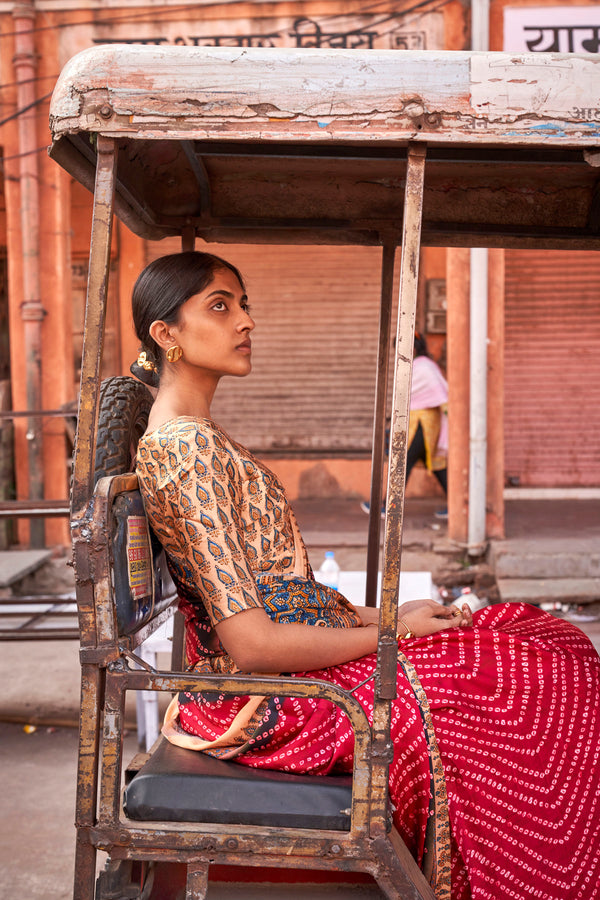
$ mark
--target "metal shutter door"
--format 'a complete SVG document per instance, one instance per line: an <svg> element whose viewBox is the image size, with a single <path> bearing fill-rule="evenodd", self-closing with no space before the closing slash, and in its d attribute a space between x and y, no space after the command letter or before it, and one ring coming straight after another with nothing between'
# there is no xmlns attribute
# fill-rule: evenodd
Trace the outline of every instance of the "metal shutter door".
<svg viewBox="0 0 600 900"><path fill-rule="evenodd" d="M508 479L517 479L521 486L592 486L600 484L600 253L588 251L506 251L505 423L505 471Z"/></svg>
<svg viewBox="0 0 600 900"><path fill-rule="evenodd" d="M237 266L244 277L256 326L253 336L253 372L247 379L224 378L216 393L212 409L215 419L237 440L256 451L278 455L369 455L371 446L380 295L381 251L377 248L346 247L206 245L197 242L197 247L224 257ZM178 239L148 246L149 258L180 250Z"/></svg>

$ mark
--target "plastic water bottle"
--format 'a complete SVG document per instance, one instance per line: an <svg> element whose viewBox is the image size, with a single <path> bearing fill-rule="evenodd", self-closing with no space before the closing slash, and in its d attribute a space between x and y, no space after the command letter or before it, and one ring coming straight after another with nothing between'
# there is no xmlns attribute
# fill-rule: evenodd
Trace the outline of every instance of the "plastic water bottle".
<svg viewBox="0 0 600 900"><path fill-rule="evenodd" d="M487 605L487 600L481 598L475 593L474 593L470 587L463 587L455 602L459 606L466 602L472 613Z"/></svg>
<svg viewBox="0 0 600 900"><path fill-rule="evenodd" d="M317 575L319 582L332 588L337 589L339 584L339 580L340 568L337 562L333 551L326 551L324 560Z"/></svg>

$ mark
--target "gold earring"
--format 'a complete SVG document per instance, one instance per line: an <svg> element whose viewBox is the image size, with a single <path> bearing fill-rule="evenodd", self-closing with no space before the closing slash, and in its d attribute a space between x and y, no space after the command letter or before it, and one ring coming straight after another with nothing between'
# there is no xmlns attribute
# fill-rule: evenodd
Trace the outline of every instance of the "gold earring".
<svg viewBox="0 0 600 900"><path fill-rule="evenodd" d="M157 368L155 364L152 360L148 358L146 351L141 351L138 356L137 361L137 365L146 371L157 372Z"/></svg>
<svg viewBox="0 0 600 900"><path fill-rule="evenodd" d="M167 360L171 363L177 362L182 357L183 353L182 348L178 345L174 345L166 351L166 356Z"/></svg>

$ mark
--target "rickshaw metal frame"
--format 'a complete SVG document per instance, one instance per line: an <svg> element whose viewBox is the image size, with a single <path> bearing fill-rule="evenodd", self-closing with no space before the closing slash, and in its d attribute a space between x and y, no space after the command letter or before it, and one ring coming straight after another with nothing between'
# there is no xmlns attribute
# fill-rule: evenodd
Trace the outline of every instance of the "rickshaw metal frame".
<svg viewBox="0 0 600 900"><path fill-rule="evenodd" d="M547 94L557 106L546 116L541 104L524 112L477 87L479 104L473 102L473 75L495 67L489 80L504 81L508 97L511 67L548 76L558 66L566 93L575 82L563 73L568 69L580 77L583 96L600 62L591 57L547 55L545 60L499 54L253 50L241 52L226 48L121 48L113 46L80 53L62 73L51 105L52 156L95 194L71 514L81 644L82 706L77 811L76 900L91 899L96 849L108 849L112 859L184 860L188 865L187 898L205 897L209 863L216 858L237 864L360 869L371 872L389 898L432 898L432 890L388 820L388 770L393 751L388 734L397 670L396 621L401 560L407 430L420 245L426 243L453 246L528 246L600 248L600 181L594 169L600 164L600 124L581 123L578 106L553 125L559 103L549 84ZM110 538L103 523L112 493L135 485L126 479L103 479L94 490L93 468L112 223L114 211L138 234L150 239L179 233L186 249L198 238L236 241L357 243L382 246L380 325L373 437L371 509L368 550L367 604L375 605L384 457L384 434L395 249L401 245L400 295L396 340L381 609L372 731L354 698L329 684L297 679L203 677L130 668L147 628L122 641L110 617ZM343 706L355 729L356 741L351 832L309 835L284 829L133 825L119 813L124 691L194 689L212 684L233 692L326 697ZM501 201L514 194L517 219L502 201L496 218L469 217L468 201L463 221L436 221L426 182L426 158L436 191L457 192L448 174L454 165L467 182L478 165L494 172ZM324 159L332 167L371 166L375 187L371 194L352 193L368 212L324 216L304 212L305 188L319 191L302 176L317 172ZM172 147L176 176L189 169L196 211L186 210L187 196L175 198L184 208L165 215L150 208L149 175L133 159L156 156ZM276 197L270 208L252 215L251 186L262 163L266 187L300 167L288 216L282 214ZM578 201L560 225L548 224L560 198L545 208L542 186L550 169L561 174L559 189L572 190ZM542 208L530 211L517 186L527 166ZM222 160L238 159L231 196ZM174 66L187 65L185 88L178 89ZM321 87L319 98L305 97L307 85ZM241 199L249 208L235 219L235 203ZM476 179L465 189L488 196ZM455 84L443 80L455 72ZM403 183L403 207L397 200Z"/></svg>

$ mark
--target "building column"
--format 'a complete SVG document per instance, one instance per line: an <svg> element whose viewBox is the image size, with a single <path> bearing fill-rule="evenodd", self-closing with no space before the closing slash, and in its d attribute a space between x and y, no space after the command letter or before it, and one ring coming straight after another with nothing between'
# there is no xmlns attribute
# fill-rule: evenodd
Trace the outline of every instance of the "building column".
<svg viewBox="0 0 600 900"><path fill-rule="evenodd" d="M45 409L60 409L77 399L73 338L72 209L72 178L43 151L40 158L40 188L41 222L40 275L42 295L48 314L44 322L42 339L43 401ZM46 420L44 439L44 494L47 499L68 499L70 488L70 467L71 443L68 439L65 418L59 417ZM36 40L39 56L40 86L37 92L42 95L53 88L61 58L61 30L52 28L40 30ZM45 519L46 546L70 545L69 517ZM50 99L38 108L38 130L40 147L49 139L48 115Z"/></svg>
<svg viewBox="0 0 600 900"><path fill-rule="evenodd" d="M19 160L19 136L17 118L8 120L2 127L2 139L6 217L6 240L10 367L10 408L15 411L24 411L27 407L24 324L21 315L23 296L22 252L20 207L21 203ZM3 114L5 118L17 113L19 105L16 90L14 86L15 76L13 63L14 47L14 23L11 16L2 17L3 37L3 51L0 58L3 83L10 86L3 90ZM14 449L14 473L17 499L28 498L27 420L22 416L13 421ZM29 544L29 520L19 517L15 519L16 540L20 544Z"/></svg>
<svg viewBox="0 0 600 900"><path fill-rule="evenodd" d="M41 300L40 273L39 147L37 137L36 82L37 58L34 40L36 14L32 0L21 0L13 9L14 34L14 48L13 65L16 85L17 115L19 196L16 208L20 210L21 225L19 253L9 263L9 267L19 259L22 279L19 308L23 338L21 357L25 386L25 409L32 413L26 420L25 445L16 455L24 454L28 459L26 496L33 500L43 499L43 421L39 415L42 405L42 381L41 340L43 319L46 313ZM29 542L34 548L44 545L44 521L33 518L29 524Z"/></svg>
<svg viewBox="0 0 600 900"><path fill-rule="evenodd" d="M42 391L43 409L58 410L74 398L73 308L70 242L71 216L70 177L55 162L45 157L41 166L41 239L40 272L41 291L48 314L43 324L42 343L42 363L44 375ZM70 451L67 441L64 417L44 418L44 452L43 456L44 496L48 499L67 499L69 495L69 477L68 462ZM46 518L45 533L46 546L65 545L70 543L68 517Z"/></svg>

